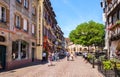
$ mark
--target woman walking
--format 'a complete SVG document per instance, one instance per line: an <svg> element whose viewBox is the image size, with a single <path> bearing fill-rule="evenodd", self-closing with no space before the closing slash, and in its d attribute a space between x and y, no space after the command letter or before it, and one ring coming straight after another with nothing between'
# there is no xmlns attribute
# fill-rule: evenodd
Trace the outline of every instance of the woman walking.
<svg viewBox="0 0 120 77"><path fill-rule="evenodd" d="M53 65L52 62L52 53L49 53L48 56L48 64L49 62L48 66L52 66Z"/></svg>

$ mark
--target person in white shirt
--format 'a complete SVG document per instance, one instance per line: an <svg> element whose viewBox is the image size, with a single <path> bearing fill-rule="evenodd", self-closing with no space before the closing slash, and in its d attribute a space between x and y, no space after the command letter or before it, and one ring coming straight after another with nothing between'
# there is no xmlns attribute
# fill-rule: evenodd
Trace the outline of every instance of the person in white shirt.
<svg viewBox="0 0 120 77"><path fill-rule="evenodd" d="M42 61L46 61L46 52L43 52L42 57L43 57Z"/></svg>

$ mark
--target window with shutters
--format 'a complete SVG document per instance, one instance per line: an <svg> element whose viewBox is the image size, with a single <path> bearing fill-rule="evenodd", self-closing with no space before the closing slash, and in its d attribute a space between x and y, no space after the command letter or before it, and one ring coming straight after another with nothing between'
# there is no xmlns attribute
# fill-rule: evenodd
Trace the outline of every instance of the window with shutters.
<svg viewBox="0 0 120 77"><path fill-rule="evenodd" d="M28 23L27 19L24 19L23 26L24 31L27 31Z"/></svg>
<svg viewBox="0 0 120 77"><path fill-rule="evenodd" d="M2 6L0 6L0 22L6 22L6 8Z"/></svg>
<svg viewBox="0 0 120 77"><path fill-rule="evenodd" d="M20 19L21 19L19 15L16 15L15 17L16 21L15 19L16 23L16 27L20 29L20 23L21 23Z"/></svg>
<svg viewBox="0 0 120 77"><path fill-rule="evenodd" d="M28 8L28 4L29 6L28 1L29 0L24 0L24 6L27 10Z"/></svg>
<svg viewBox="0 0 120 77"><path fill-rule="evenodd" d="M113 24L115 24L117 20L117 13L114 13L113 18Z"/></svg>

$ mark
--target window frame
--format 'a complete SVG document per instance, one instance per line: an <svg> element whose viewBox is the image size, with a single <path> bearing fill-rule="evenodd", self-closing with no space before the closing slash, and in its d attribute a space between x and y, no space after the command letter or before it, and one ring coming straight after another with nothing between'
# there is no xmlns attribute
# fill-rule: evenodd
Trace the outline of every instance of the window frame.
<svg viewBox="0 0 120 77"><path fill-rule="evenodd" d="M34 36L35 34L35 26L36 25L32 24L32 28L31 32Z"/></svg>
<svg viewBox="0 0 120 77"><path fill-rule="evenodd" d="M4 22L5 24L6 20L6 14L7 10L4 6L0 6L0 22ZM4 8L4 13L3 11Z"/></svg>
<svg viewBox="0 0 120 77"><path fill-rule="evenodd" d="M27 10L29 6L29 4L28 0L24 0L24 6Z"/></svg>
<svg viewBox="0 0 120 77"><path fill-rule="evenodd" d="M23 21L23 30L27 32L28 30L28 20L24 18Z"/></svg>
<svg viewBox="0 0 120 77"><path fill-rule="evenodd" d="M16 15L16 20L15 21L16 25L15 26L20 29L21 25L21 17L18 15Z"/></svg>

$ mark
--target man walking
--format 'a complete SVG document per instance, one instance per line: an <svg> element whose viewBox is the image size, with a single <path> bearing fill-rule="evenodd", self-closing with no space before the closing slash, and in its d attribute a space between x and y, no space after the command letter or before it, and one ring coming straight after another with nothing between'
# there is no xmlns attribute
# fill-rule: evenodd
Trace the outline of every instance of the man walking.
<svg viewBox="0 0 120 77"><path fill-rule="evenodd" d="M67 61L69 61L70 54L67 50L66 55L67 57Z"/></svg>
<svg viewBox="0 0 120 77"><path fill-rule="evenodd" d="M42 57L43 57L42 61L46 61L46 52L43 52Z"/></svg>

